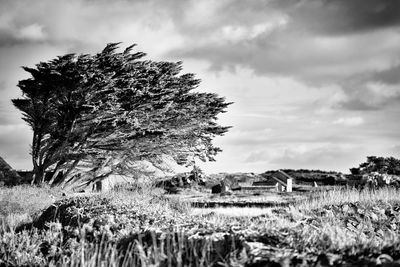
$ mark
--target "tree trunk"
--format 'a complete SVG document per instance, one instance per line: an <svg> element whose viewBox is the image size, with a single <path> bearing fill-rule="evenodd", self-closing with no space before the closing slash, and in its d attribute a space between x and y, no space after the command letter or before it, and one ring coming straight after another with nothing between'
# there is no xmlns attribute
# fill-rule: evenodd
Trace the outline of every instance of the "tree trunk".
<svg viewBox="0 0 400 267"><path fill-rule="evenodd" d="M31 184L35 184L38 185L44 182L45 174L45 172L43 166L35 166L33 171L33 175Z"/></svg>

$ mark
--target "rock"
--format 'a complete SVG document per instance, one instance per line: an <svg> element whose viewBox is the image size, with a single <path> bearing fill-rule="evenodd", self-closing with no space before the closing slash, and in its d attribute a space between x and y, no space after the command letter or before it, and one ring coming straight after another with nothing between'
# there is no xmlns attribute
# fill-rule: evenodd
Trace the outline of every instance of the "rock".
<svg viewBox="0 0 400 267"><path fill-rule="evenodd" d="M180 189L178 187L174 186L170 187L165 188L166 192L168 193L166 194L176 194L180 192Z"/></svg>
<svg viewBox="0 0 400 267"><path fill-rule="evenodd" d="M219 184L212 186L212 187L211 189L213 194L222 193L222 185L220 184Z"/></svg>
<svg viewBox="0 0 400 267"><path fill-rule="evenodd" d="M377 257L376 262L379 265L381 265L393 262L393 258L390 255L386 254L381 254L381 255Z"/></svg>
<svg viewBox="0 0 400 267"><path fill-rule="evenodd" d="M52 205L45 210L43 212L33 223L33 227L40 229L44 229L48 228L47 223L55 221L59 221L63 226L70 225L75 227L81 224L81 223L85 223L89 221L89 218L83 214L78 214L78 208L82 206L82 203L87 199L81 198L83 199L74 198L76 199L70 198L72 199L65 199L57 202Z"/></svg>

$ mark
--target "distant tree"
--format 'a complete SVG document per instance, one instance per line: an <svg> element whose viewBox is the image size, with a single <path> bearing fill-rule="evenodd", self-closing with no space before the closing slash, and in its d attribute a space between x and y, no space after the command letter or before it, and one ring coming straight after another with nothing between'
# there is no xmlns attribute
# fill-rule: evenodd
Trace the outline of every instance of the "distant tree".
<svg viewBox="0 0 400 267"><path fill-rule="evenodd" d="M400 159L397 159L393 157L384 157L368 156L366 162L360 164L359 167L351 168L350 170L352 174L362 175L363 174L367 174L371 173L376 172L383 174L396 175L400 175Z"/></svg>
<svg viewBox="0 0 400 267"><path fill-rule="evenodd" d="M213 145L212 141L215 136L223 135L230 128L217 125L217 115L224 111L229 104L223 98L211 93L193 92L200 82L193 74L180 74L182 67L181 62L159 62L142 60L144 53L131 53L133 46L128 47L122 52L117 52L118 43L107 44L103 52L93 55L82 55L68 54L49 61L37 64L35 68L23 68L33 77L19 81L18 86L23 94L23 98L12 100L14 105L23 113L23 118L33 130L33 135L31 151L34 176L32 183L45 183L45 173L51 169L55 173L48 182L62 184L78 181L88 185L115 173L127 174L137 170L139 161L146 161L158 168L163 168L166 156L181 164L190 165L196 157L202 160L214 160L214 156L221 150Z"/></svg>
<svg viewBox="0 0 400 267"><path fill-rule="evenodd" d="M356 167L352 167L354 168L350 168L350 173L354 175L359 175L360 173L360 168Z"/></svg>

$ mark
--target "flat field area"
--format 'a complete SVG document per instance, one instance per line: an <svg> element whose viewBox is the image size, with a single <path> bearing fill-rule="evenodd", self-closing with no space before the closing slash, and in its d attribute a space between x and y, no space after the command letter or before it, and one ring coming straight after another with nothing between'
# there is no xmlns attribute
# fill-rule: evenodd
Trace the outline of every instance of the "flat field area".
<svg viewBox="0 0 400 267"><path fill-rule="evenodd" d="M400 191L393 188L383 188L375 190L360 190L337 187L304 190L291 193L237 191L230 195L214 195L206 191L186 190L176 195L166 195L163 189L148 187L137 187L97 194L72 195L55 189L25 186L0 189L0 266L238 266L400 266Z"/></svg>

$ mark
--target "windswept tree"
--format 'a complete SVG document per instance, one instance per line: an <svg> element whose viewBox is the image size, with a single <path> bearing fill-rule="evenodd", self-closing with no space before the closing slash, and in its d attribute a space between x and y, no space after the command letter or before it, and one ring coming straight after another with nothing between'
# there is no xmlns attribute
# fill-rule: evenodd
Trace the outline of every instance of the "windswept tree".
<svg viewBox="0 0 400 267"><path fill-rule="evenodd" d="M118 43L107 44L103 51L94 55L82 55L68 54L49 61L37 64L35 68L23 68L30 73L31 78L19 81L18 86L23 94L23 98L12 100L14 105L23 113L23 118L33 130L33 136L31 150L34 176L33 183L49 182L63 185L78 181L86 185L102 179L113 173L127 174L137 170L139 162L146 161L161 169L166 158L170 158L181 164L190 165L195 158L212 161L220 149L212 144L213 138L224 134L230 128L217 125L217 116L226 110L229 103L215 94L195 92L200 82L193 74L180 74L182 67L181 62L159 62L143 60L145 54L140 52L132 53L133 45L118 53ZM50 180L45 180L45 174L48 170L54 173Z"/></svg>

